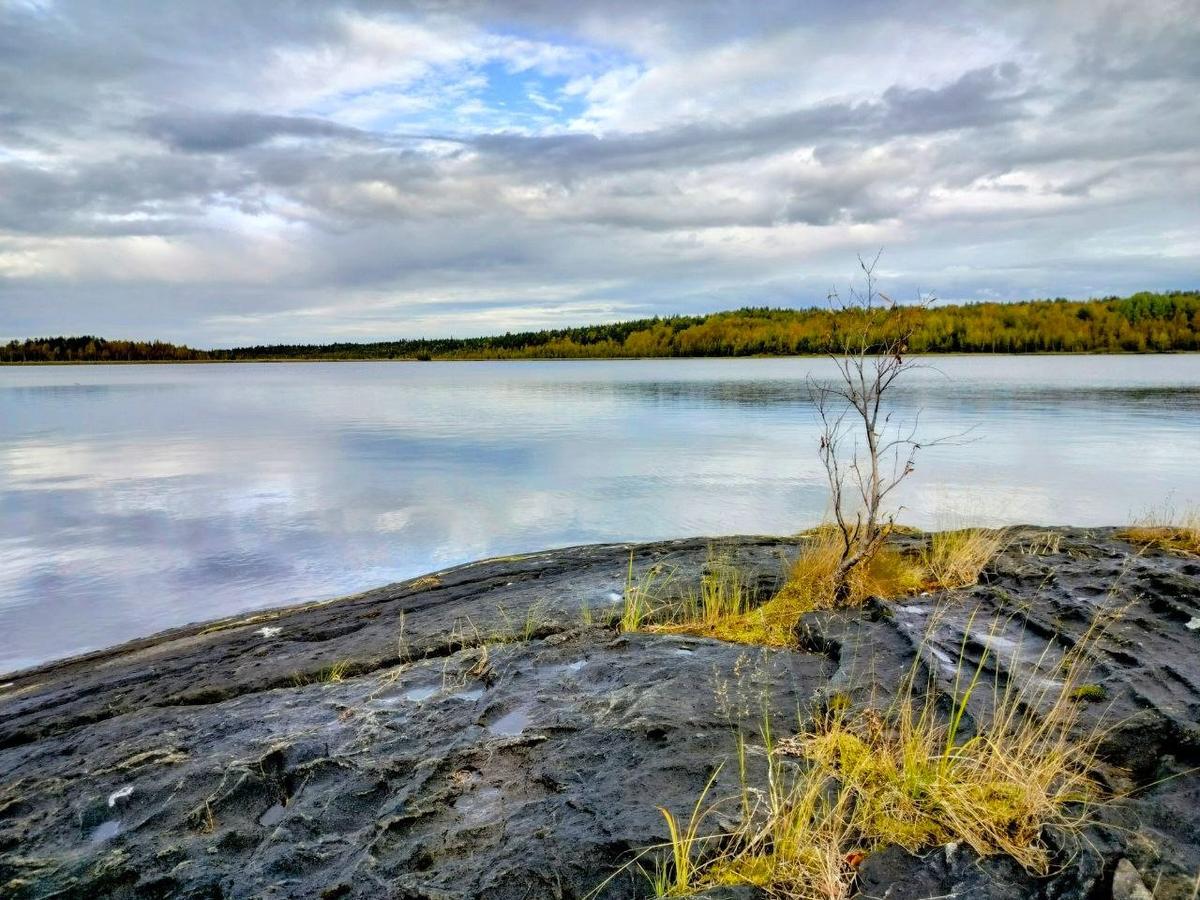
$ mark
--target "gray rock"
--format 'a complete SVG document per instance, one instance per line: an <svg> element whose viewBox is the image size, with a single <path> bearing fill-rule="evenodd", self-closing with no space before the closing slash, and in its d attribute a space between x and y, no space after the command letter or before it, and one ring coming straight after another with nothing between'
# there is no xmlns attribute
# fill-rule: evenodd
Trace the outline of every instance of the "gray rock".
<svg viewBox="0 0 1200 900"><path fill-rule="evenodd" d="M1153 894L1145 885L1136 868L1126 859L1122 858L1117 863L1114 875L1112 889L1112 900L1154 900Z"/></svg>
<svg viewBox="0 0 1200 900"><path fill-rule="evenodd" d="M919 857L896 847L886 848L869 856L859 869L858 890L861 897L882 900L926 900L930 898L986 898L990 900L1020 900L1039 895L1038 880L1027 874L1011 860L1003 858L981 858L967 848L951 844Z"/></svg>
<svg viewBox="0 0 1200 900"><path fill-rule="evenodd" d="M629 862L667 837L659 805L685 817L716 767L715 797L736 793L735 732L755 732L765 697L778 732L832 691L883 703L915 662L952 684L945 662L966 647L966 664L1002 679L1052 678L1061 648L1080 638L1099 610L1116 603L1129 609L1096 643L1094 675L1109 700L1081 705L1082 727L1108 721L1104 778L1131 799L1105 810L1079 846L1061 846L1061 870L1038 880L1002 858L979 859L960 847L915 857L885 848L864 862L859 876L864 896L917 897L922 889L978 898L1095 896L1104 873L1135 851L1145 878L1179 884L1200 865L1200 760L1200 632L1185 625L1200 614L1200 564L1181 556L1134 552L1106 530L1068 530L1054 552L1034 552L1030 533L992 565L978 587L807 618L800 651L766 651L689 637L618 633L604 624L620 601L631 549L638 569L675 569L680 590L699 579L710 540L582 547L472 564L349 598L188 627L0 679L14 684L0 692L0 895L7 897L241 897L560 898L646 896L649 885ZM774 537L725 540L768 596L796 545ZM970 718L987 715L987 691L972 699Z"/></svg>

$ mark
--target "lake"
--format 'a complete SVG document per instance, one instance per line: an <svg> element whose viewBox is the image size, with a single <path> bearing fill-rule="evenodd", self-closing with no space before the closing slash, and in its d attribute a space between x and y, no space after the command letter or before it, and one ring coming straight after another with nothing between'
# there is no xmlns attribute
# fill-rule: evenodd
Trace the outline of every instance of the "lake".
<svg viewBox="0 0 1200 900"><path fill-rule="evenodd" d="M182 624L258 608L342 595L473 559L580 543L742 533L789 533L818 523L825 514L827 490L817 451L819 428L804 378L830 372L828 361L809 359L0 367L0 671L9 671ZM906 420L920 409L921 434L932 437L972 430L967 440L923 450L916 471L898 495L902 521L927 528L962 523L1120 524L1154 507L1200 500L1200 356L936 357L896 398L896 416Z"/></svg>

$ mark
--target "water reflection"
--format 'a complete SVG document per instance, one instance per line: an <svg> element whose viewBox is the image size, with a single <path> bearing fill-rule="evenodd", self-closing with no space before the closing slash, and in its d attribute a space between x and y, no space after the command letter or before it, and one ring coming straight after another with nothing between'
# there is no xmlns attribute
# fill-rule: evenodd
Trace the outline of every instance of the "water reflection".
<svg viewBox="0 0 1200 900"><path fill-rule="evenodd" d="M702 533L787 532L814 523L825 511L824 475L815 454L817 423L803 382L830 371L822 360L711 360L591 363L155 366L0 369L0 629L0 670L12 669L180 624L252 608L342 594L477 557L599 540L648 539ZM1030 521L1093 524L1121 521L1174 492L1182 500L1200 495L1200 474L1193 465L1200 425L1200 357L946 358L897 398L903 410L923 409L924 431L934 435L975 427L973 444L925 451L903 497L903 519L924 526L958 512L994 522Z"/></svg>

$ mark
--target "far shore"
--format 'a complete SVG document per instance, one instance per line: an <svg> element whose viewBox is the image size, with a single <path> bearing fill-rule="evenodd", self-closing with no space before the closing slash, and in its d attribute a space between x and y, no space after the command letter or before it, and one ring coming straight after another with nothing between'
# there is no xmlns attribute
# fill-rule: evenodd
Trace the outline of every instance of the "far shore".
<svg viewBox="0 0 1200 900"><path fill-rule="evenodd" d="M319 363L455 363L478 362L509 363L552 362L617 362L689 360L723 360L728 361L774 359L827 359L829 354L749 354L743 355L556 357L436 357L428 360L411 357L320 357L288 358L272 357L233 359L169 360L91 360L8 362L0 361L0 367L52 367L196 365ZM952 358L957 357L1008 357L1017 358L1110 356L1110 357L1200 356L1200 350L1133 351L1088 350L1082 351L995 352L986 351L925 352L917 355L924 357Z"/></svg>

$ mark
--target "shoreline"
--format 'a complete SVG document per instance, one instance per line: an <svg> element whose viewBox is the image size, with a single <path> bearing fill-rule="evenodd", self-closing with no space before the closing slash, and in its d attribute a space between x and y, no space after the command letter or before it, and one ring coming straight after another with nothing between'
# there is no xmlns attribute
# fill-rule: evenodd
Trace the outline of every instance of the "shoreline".
<svg viewBox="0 0 1200 900"><path fill-rule="evenodd" d="M204 365L314 363L371 363L546 362L619 362L689 360L725 360L729 361L775 359L828 359L828 354L757 354L735 355L661 356L481 357L435 357L427 360L414 357L380 357L366 358L350 357L290 358L272 357L237 359L170 360L140 360L0 362L0 368L34 367ZM1200 350L1127 351L1105 350L1086 350L1082 351L1040 351L1018 352L982 351L931 351L914 354L921 358L972 357L1107 357L1200 356Z"/></svg>
<svg viewBox="0 0 1200 900"><path fill-rule="evenodd" d="M63 668L103 662L162 644L276 619L366 598L399 593L464 571L563 556L568 557L584 553L637 550L702 544L706 547L729 545L765 544L778 547L794 547L803 539L805 531L789 535L744 534L671 538L655 541L604 542L558 546L520 553L485 557L418 574L402 580L369 587L357 592L319 599L290 602L277 606L255 606L234 614L192 621L129 638L110 645L50 659L12 670L0 670L0 703L4 700L7 690L22 681ZM1128 526L1111 525L1087 527L1052 525L1017 524L988 530L1019 532L1048 532L1066 530L1112 535ZM905 528L896 535L927 537L935 533Z"/></svg>
<svg viewBox="0 0 1200 900"><path fill-rule="evenodd" d="M485 557L421 573L399 581L373 586L357 592L319 599L290 602L277 606L256 606L230 615L191 621L120 641L114 644L50 659L12 670L0 670L0 703L4 700L8 690L19 682L63 668L103 662L160 645L296 615L340 604L347 604L388 595L398 595L467 571L561 557L649 550L657 552L674 548L767 545L778 548L794 548L805 538L806 531L786 535L748 534L694 536L648 541L622 541L563 545L519 553ZM1024 524L990 527L983 530L1017 534L1026 532L1041 533L1072 532L1114 538L1129 525L1076 526ZM898 526L895 537L925 539L938 532Z"/></svg>
<svg viewBox="0 0 1200 900"><path fill-rule="evenodd" d="M253 607L236 614L189 622L99 648L48 660L18 669L0 672L0 703L8 696L8 685L45 675L59 669L107 662L124 654L138 652L178 640L184 640L321 609L337 604L367 601L382 596L398 595L419 590L432 579L438 581L470 570L533 562L539 559L619 551L623 553L638 549L731 543L742 545L758 543L781 547L794 545L800 539L794 535L730 535L689 537L646 542L608 542L566 545L522 553L486 557L422 573L409 578L368 588L362 591L319 600L302 601L278 606Z"/></svg>

